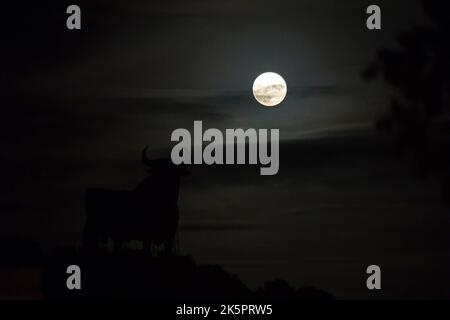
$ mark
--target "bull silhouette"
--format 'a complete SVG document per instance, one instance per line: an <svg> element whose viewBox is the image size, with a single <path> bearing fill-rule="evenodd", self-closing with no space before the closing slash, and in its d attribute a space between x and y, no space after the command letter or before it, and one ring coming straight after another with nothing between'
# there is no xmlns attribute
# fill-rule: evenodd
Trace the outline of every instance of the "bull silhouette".
<svg viewBox="0 0 450 320"><path fill-rule="evenodd" d="M133 190L88 189L86 193L85 208L87 217L83 233L83 243L85 247L90 248L96 247L99 243L112 239L115 251L119 249L125 241L135 240L142 241L144 250L151 250L154 246L159 247L163 245L165 254L174 251L179 218L178 201L180 181L180 177L187 174L186 167L182 165L176 166L168 159L157 159L149 160L146 155L147 147L142 152L142 162L149 167L148 176Z"/></svg>

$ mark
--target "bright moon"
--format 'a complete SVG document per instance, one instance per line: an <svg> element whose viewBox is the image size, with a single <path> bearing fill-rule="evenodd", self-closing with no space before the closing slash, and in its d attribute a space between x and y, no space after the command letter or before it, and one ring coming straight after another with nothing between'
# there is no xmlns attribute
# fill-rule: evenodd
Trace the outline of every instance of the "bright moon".
<svg viewBox="0 0 450 320"><path fill-rule="evenodd" d="M275 106L281 103L284 99L287 93L287 87L286 83L283 78L279 75L275 73L271 72L267 72L258 76L255 80L253 84L253 93L256 100L261 104L265 106Z"/></svg>

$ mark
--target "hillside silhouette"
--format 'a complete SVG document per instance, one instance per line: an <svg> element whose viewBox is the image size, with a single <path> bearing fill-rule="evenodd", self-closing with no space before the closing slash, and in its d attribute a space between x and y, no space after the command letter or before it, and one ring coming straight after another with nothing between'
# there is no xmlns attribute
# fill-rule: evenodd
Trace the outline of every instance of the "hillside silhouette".
<svg viewBox="0 0 450 320"><path fill-rule="evenodd" d="M72 247L60 248L50 255L44 255L37 244L30 240L22 239L3 239L3 245L0 249L2 259L0 264L1 286L0 297L8 299L55 299L59 300L126 299L189 300L260 299L312 299L327 300L334 299L333 295L312 287L294 288L285 281L278 279L266 282L255 291L250 290L238 277L225 271L218 265L205 265L197 264L191 255L166 255L154 256L143 250L124 249L117 253L104 249L95 251ZM66 284L68 276L67 267L71 265L78 265L81 269L81 290L68 290Z"/></svg>

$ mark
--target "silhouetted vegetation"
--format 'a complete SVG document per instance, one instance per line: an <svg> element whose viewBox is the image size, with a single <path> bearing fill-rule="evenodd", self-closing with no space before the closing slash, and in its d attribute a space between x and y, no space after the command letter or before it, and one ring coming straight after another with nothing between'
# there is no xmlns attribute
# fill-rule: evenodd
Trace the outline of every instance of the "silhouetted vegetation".
<svg viewBox="0 0 450 320"><path fill-rule="evenodd" d="M429 25L417 26L398 35L398 47L380 50L376 61L367 68L362 74L363 78L370 80L380 77L390 86L394 89L395 93L390 106L390 111L379 119L376 124L377 128L390 133L395 137L396 151L399 156L410 155L414 162L414 170L417 175L424 178L434 175L439 177L442 181L444 199L450 203L450 193L449 188L450 180L449 115L449 108L450 96L449 92L450 56L450 21L448 17L450 6L448 2L434 0L430 1L423 0L423 6L431 21Z"/></svg>

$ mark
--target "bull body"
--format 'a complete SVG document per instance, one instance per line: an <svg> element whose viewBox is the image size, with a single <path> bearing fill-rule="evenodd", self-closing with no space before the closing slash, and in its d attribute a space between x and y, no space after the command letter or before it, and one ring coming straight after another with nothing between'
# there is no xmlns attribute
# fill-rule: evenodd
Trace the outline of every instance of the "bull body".
<svg viewBox="0 0 450 320"><path fill-rule="evenodd" d="M116 248L120 247L123 242L133 240L138 240L144 242L144 247L148 247L152 244L159 245L164 244L166 251L171 251L176 232L178 225L178 209L177 204L162 203L160 198L152 197L145 193L135 190L130 191L124 190L90 189L86 192L85 207L87 218L84 233L84 239L85 245L91 247L96 245L100 241L107 241L108 238L112 239Z"/></svg>
<svg viewBox="0 0 450 320"><path fill-rule="evenodd" d="M95 247L101 241L113 240L115 249L119 249L123 242L134 240L142 241L145 249L150 249L152 245L159 246L163 244L166 253L172 251L178 226L179 215L178 206L179 181L181 175L186 175L185 170L175 166L167 159L148 160L143 156L144 162L150 166L149 176L145 179L133 190L87 189L85 201L86 221L83 233L83 242L85 247Z"/></svg>

